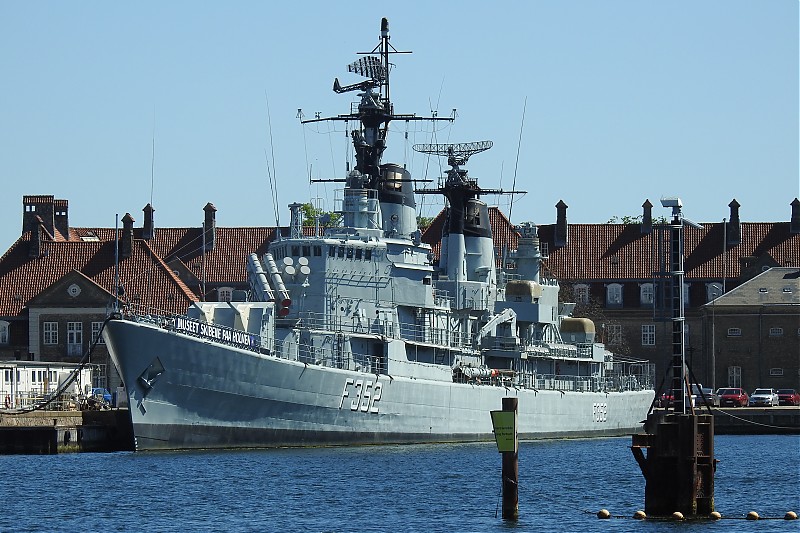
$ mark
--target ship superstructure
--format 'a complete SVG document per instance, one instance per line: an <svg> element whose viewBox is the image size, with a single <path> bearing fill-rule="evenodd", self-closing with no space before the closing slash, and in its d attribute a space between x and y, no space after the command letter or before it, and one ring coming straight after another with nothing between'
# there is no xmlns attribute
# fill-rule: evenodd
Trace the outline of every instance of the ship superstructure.
<svg viewBox="0 0 800 533"><path fill-rule="evenodd" d="M287 234L275 239L264 256L248 256L249 291L230 302L196 302L184 317L124 310L107 323L105 335L113 358L127 386L138 449L482 440L492 438L489 410L499 408L502 396L519 396L520 435L531 437L626 434L638 428L653 399L652 367L644 363L624 364L595 341L592 321L571 317L572 305L558 302L558 282L541 274L542 253L534 224L519 225L519 246L508 259L514 268L498 271L487 206L480 196L503 192L480 188L464 167L470 156L491 148L491 142L414 146L420 152L447 157L450 169L437 188L417 192L443 195L447 203L447 220L438 261L418 230L414 181L403 166L381 161L391 120L438 120L394 113L389 96L390 52L388 22L383 18L379 45L347 68L367 80L345 86L335 79L336 93L358 92L359 102L351 113L318 120L344 120L361 125L351 133L356 163L343 180L337 208L343 223L311 236L304 235L302 203L290 204L291 219Z"/></svg>

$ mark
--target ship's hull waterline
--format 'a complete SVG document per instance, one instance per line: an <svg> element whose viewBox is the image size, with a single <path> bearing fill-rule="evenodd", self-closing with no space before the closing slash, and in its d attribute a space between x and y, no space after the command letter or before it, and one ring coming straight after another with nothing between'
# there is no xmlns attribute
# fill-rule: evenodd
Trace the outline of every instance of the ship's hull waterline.
<svg viewBox="0 0 800 533"><path fill-rule="evenodd" d="M526 389L474 383L458 383L363 373L287 360L163 329L153 324L117 319L108 321L105 334L111 355L127 386L137 450L227 448L254 448L298 446L481 441L493 439L489 411L500 409L503 396L519 398L518 430L521 438L587 437L625 435L639 430L653 399L653 390L600 393Z"/></svg>

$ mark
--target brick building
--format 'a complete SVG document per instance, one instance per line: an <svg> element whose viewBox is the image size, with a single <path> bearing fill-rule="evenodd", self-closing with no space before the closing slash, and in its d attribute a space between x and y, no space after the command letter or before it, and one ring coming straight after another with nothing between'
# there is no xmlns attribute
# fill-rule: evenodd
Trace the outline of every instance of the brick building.
<svg viewBox="0 0 800 533"><path fill-rule="evenodd" d="M145 205L140 228L129 213L124 216L119 234L112 228L70 228L68 221L68 202L49 196L24 196L22 235L0 259L0 359L80 361L117 295L127 303L182 314L193 300L229 300L234 290L247 289L245 262L249 253L263 254L276 234L276 227L225 228L216 225L216 208L210 203L203 207L202 222L191 228L155 228L153 206ZM702 229L685 227L686 356L699 382L716 387L739 384L749 390L758 386L786 386L800 389L800 313L797 302L784 304L779 323L769 323L765 306L754 312L753 303L733 305L735 292L771 271L786 271L782 282L798 296L800 281L791 272L800 268L800 200L793 200L790 222L740 222L737 200L730 203L730 218L724 222L704 223ZM577 301L576 314L594 319L601 339L614 351L655 362L659 378L665 374L672 352L671 325L663 319L659 285L665 251L664 227L652 218L652 203L645 201L640 219L632 223L567 224L567 205L561 200L556 207L556 224L539 225L539 235L545 255L544 272L562 281L562 301ZM516 232L508 219L497 208L491 208L490 217L499 265L516 247ZM441 213L422 236L437 256L443 220ZM754 331L767 332L760 344L720 335L720 331L740 327L744 337ZM108 354L100 344L92 354L93 360L108 365ZM766 294L784 295L780 282ZM771 328L782 328L783 335L768 336Z"/></svg>

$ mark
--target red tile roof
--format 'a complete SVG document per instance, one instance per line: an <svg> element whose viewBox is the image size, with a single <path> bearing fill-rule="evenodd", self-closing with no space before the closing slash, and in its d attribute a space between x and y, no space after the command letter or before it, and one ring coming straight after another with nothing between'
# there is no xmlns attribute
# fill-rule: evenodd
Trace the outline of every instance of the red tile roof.
<svg viewBox="0 0 800 533"><path fill-rule="evenodd" d="M29 258L30 233L18 240L0 259L0 316L11 317L18 315L32 298L73 270L79 271L109 292L113 293L115 274L115 247L113 241L79 242L42 241L39 257ZM183 312L197 297L144 241L134 240L131 257L119 261L119 278L127 298L136 303L153 306L169 312Z"/></svg>
<svg viewBox="0 0 800 533"><path fill-rule="evenodd" d="M640 224L568 224L568 243L561 248L554 245L555 224L538 225L539 239L550 255L543 266L556 277L565 281L580 280L644 280L653 278L653 273L659 270L659 242L662 231L656 230L650 233L642 233ZM723 277L723 261L726 279L740 277L742 258L769 255L781 266L800 266L800 234L791 234L788 222L766 223L741 223L741 243L728 247L723 257L724 223L702 223L703 229L684 226L685 252L684 269L686 278L703 279L719 279ZM508 219L494 206L489 210L495 248L500 254L505 247L515 250L517 235ZM438 258L444 214L442 210L423 234L423 241L433 245L434 253Z"/></svg>
<svg viewBox="0 0 800 533"><path fill-rule="evenodd" d="M659 269L660 230L643 235L640 224L570 224L569 229L568 245L557 249L553 243L554 225L541 226L539 232L541 241L548 244L549 258L545 264L555 276L563 280L648 279ZM684 272L687 279L718 279L723 277L723 265L726 278L740 277L742 258L769 255L781 266L800 266L800 234L790 234L789 223L741 223L741 243L727 247L723 255L724 225L720 222L703 224L703 229L684 226Z"/></svg>
<svg viewBox="0 0 800 533"><path fill-rule="evenodd" d="M251 253L264 254L275 235L275 227L216 227L214 249L203 253L202 227L189 228L155 228L154 237L146 241L141 239L142 228L134 228L134 243L131 257L120 261L120 277L128 297L137 298L139 302L164 307L173 312L183 312L191 301L200 297L172 271L168 263L178 259L198 280L204 275L207 284L240 284L246 282L246 258ZM28 258L30 232L26 232L0 259L0 316L10 317L19 314L31 298L72 270L77 270L111 292L113 287L115 230L111 228L70 228L69 241L58 235L42 237L40 258ZM550 255L543 267L564 281L587 280L647 280L658 270L659 231L643 234L640 224L569 224L567 246L556 247L553 240L555 224L539 225L539 238ZM788 223L741 223L741 244L728 247L725 256L725 278L737 278L741 273L740 260L745 257L770 255L780 266L800 266L800 234L791 234ZM685 272L688 279L721 279L723 271L723 223L703 224L703 229L685 227ZM490 207L489 212L496 252L501 255L505 248L515 250L517 236L512 224L497 207ZM444 212L440 212L424 233L422 240L432 245L438 257ZM304 233L311 234L313 229L304 227Z"/></svg>

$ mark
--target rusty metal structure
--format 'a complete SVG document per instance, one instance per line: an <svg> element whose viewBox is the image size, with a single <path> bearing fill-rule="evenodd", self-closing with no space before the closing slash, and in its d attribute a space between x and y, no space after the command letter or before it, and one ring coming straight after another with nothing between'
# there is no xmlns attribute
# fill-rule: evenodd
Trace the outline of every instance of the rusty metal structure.
<svg viewBox="0 0 800 533"><path fill-rule="evenodd" d="M697 225L681 216L682 201L678 198L664 198L661 205L672 208L672 219L667 228L669 237L669 272L665 300L670 301L673 339L671 392L673 403L666 411L650 412L645 423L645 433L633 435L631 449L645 479L645 513L652 516L666 516L678 511L687 517L707 516L714 511L714 476L716 461L714 457L714 417L710 414L697 414L694 409L685 359L683 272L683 223Z"/></svg>

